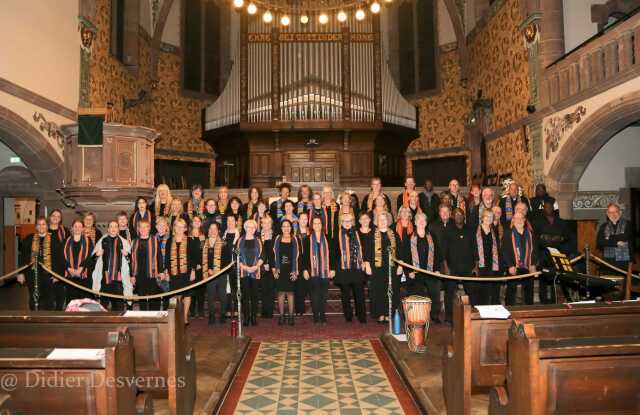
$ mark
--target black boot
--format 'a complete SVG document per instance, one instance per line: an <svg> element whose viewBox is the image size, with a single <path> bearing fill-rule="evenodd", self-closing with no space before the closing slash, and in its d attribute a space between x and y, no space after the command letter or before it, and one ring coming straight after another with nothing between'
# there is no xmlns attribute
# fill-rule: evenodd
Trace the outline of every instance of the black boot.
<svg viewBox="0 0 640 415"><path fill-rule="evenodd" d="M293 326L295 324L294 321L294 317L293 315L289 315L288 322L289 326Z"/></svg>
<svg viewBox="0 0 640 415"><path fill-rule="evenodd" d="M251 325L256 326L257 326L257 318L256 314L252 314L251 317Z"/></svg>
<svg viewBox="0 0 640 415"><path fill-rule="evenodd" d="M225 324L226 320L226 318L224 314L222 314L219 320L220 325L221 324Z"/></svg>
<svg viewBox="0 0 640 415"><path fill-rule="evenodd" d="M249 326L250 324L250 316L247 314L245 314L243 318L243 325L245 326Z"/></svg>
<svg viewBox="0 0 640 415"><path fill-rule="evenodd" d="M280 314L278 321L278 325L284 325L285 319L285 318L284 314Z"/></svg>
<svg viewBox="0 0 640 415"><path fill-rule="evenodd" d="M215 323L215 315L213 313L209 313L208 325L214 325Z"/></svg>

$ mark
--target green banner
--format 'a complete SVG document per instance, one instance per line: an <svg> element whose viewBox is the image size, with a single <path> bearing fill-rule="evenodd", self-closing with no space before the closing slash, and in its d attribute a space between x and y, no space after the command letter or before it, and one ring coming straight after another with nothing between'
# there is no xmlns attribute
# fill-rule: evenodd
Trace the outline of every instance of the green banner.
<svg viewBox="0 0 640 415"><path fill-rule="evenodd" d="M104 115L78 115L78 122L79 129L78 136L78 145L83 146L101 146L103 143L103 131Z"/></svg>

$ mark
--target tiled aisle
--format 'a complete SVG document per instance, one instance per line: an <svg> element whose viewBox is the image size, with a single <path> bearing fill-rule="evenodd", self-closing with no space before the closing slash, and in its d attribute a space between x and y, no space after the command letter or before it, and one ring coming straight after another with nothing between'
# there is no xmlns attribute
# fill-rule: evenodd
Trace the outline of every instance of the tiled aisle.
<svg viewBox="0 0 640 415"><path fill-rule="evenodd" d="M395 414L412 413L413 403L402 386L399 399L392 385L378 357L382 349L375 351L371 340L317 340L310 341L261 342L239 399L232 412L238 414ZM228 412L235 403L231 392L222 413ZM234 385L237 391L239 385Z"/></svg>

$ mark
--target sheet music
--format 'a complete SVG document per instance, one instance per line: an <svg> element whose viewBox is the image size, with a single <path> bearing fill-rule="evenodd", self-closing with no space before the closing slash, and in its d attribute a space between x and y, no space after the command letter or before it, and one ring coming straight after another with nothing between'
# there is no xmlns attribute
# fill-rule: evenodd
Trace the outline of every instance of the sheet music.
<svg viewBox="0 0 640 415"><path fill-rule="evenodd" d="M169 313L165 311L143 311L133 310L129 310L124 313L123 317L166 317Z"/></svg>
<svg viewBox="0 0 640 415"><path fill-rule="evenodd" d="M484 305L482 306L475 306L479 313L482 319L507 319L510 317L510 313L504 306L500 305Z"/></svg>
<svg viewBox="0 0 640 415"><path fill-rule="evenodd" d="M397 334L392 334L393 337L397 340L401 342L405 342L407 341L407 337L406 334L402 334L396 335Z"/></svg>
<svg viewBox="0 0 640 415"><path fill-rule="evenodd" d="M99 360L104 359L104 349L90 349L68 348L55 348L47 357L48 360Z"/></svg>

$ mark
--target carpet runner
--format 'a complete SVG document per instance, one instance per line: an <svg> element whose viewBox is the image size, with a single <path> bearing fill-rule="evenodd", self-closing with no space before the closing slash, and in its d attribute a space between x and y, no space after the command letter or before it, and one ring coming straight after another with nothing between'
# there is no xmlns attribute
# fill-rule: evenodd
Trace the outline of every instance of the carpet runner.
<svg viewBox="0 0 640 415"><path fill-rule="evenodd" d="M419 413L415 404L406 390L378 340L317 340L313 341L272 341L253 344L225 400L221 413L226 414L363 414L410 414Z"/></svg>

